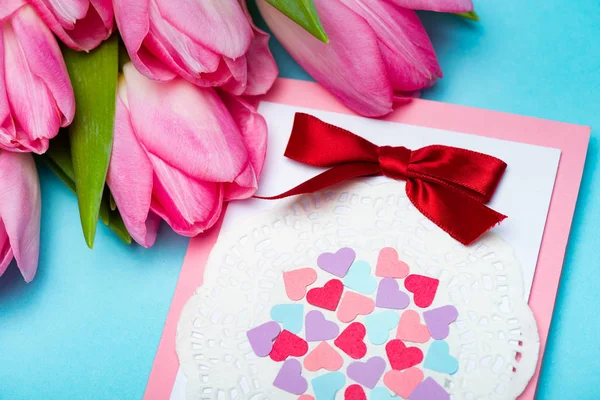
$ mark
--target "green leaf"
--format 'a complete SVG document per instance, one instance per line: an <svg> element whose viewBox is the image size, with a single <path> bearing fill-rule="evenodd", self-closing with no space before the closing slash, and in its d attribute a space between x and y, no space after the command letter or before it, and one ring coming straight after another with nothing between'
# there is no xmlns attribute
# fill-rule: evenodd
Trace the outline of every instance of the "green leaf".
<svg viewBox="0 0 600 400"><path fill-rule="evenodd" d="M479 21L480 20L478 15L477 15L475 11L469 11L471 12L456 13L455 15L471 20L475 21Z"/></svg>
<svg viewBox="0 0 600 400"><path fill-rule="evenodd" d="M319 40L325 43L329 42L328 38L318 16L313 0L265 0L270 4L306 30Z"/></svg>
<svg viewBox="0 0 600 400"><path fill-rule="evenodd" d="M41 157L45 163L49 166L71 191L76 192L75 179L68 136L64 134L60 134L51 141L51 145L48 151ZM106 225L122 240L127 244L131 244L132 240L116 207L112 208L110 200L112 197L107 187L100 206L99 215L102 222ZM108 196L108 199L104 197Z"/></svg>
<svg viewBox="0 0 600 400"><path fill-rule="evenodd" d="M90 53L78 52L64 48L63 53L74 90L77 110L73 122L68 129L69 134L75 185L77 192L82 229L88 247L93 247L97 223L103 198L103 194L112 145L118 71L118 36L115 34Z"/></svg>

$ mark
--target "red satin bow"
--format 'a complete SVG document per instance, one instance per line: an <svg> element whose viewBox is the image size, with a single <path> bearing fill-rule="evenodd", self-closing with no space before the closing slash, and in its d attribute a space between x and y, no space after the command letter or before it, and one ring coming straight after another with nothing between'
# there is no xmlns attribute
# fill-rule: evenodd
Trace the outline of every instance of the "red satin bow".
<svg viewBox="0 0 600 400"><path fill-rule="evenodd" d="M492 156L464 149L440 145L428 146L412 151L404 147L378 146L346 130L326 123L308 114L297 113L285 156L291 159L317 167L331 167L330 169L286 192L272 197L259 197L265 199L277 199L300 194L311 193L353 178L378 175L383 175L395 179L406 180L406 194L414 206L429 219L461 243L467 245L507 217L483 205L490 200L507 166L505 162Z"/></svg>

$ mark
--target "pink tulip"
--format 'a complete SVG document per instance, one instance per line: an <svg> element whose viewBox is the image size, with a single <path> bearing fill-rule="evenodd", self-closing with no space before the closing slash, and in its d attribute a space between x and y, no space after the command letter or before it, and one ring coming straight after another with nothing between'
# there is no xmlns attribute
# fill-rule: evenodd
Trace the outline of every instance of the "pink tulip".
<svg viewBox="0 0 600 400"><path fill-rule="evenodd" d="M113 28L113 11L111 0L28 0L51 29L66 45L75 50L91 51L111 35Z"/></svg>
<svg viewBox="0 0 600 400"><path fill-rule="evenodd" d="M73 91L63 58L58 45L52 33L41 20L32 7L19 0L9 0L0 5L0 148L11 151L43 153L47 150L50 139L56 136L60 127L70 125L75 111L75 104Z"/></svg>
<svg viewBox="0 0 600 400"><path fill-rule="evenodd" d="M418 90L432 85L442 74L433 48L427 34L413 9L422 9L452 12L470 11L474 8L471 0L315 0L315 5L324 28L329 38L329 44L322 43L263 0L257 0L260 12L277 38L306 71L351 109L360 114L373 117L386 115L390 112L394 101L405 100L406 96Z"/></svg>
<svg viewBox="0 0 600 400"><path fill-rule="evenodd" d="M114 0L116 21L123 40L133 63L140 72L149 78L161 81L170 81L178 75L201 87L220 87L236 95L255 95L264 94L270 88L277 76L277 67L268 47L268 35L253 25L243 0L196 0Z"/></svg>
<svg viewBox="0 0 600 400"><path fill-rule="evenodd" d="M37 172L32 156L28 154L10 152L0 150L0 276L4 273L12 259L14 257L25 281L30 282L35 276L38 261L41 205L40 189Z"/></svg>
<svg viewBox="0 0 600 400"><path fill-rule="evenodd" d="M218 219L225 201L248 198L256 191L266 152L266 123L254 108L239 98L210 88L200 88L180 78L176 78L169 82L156 82L141 75L130 63L124 66L124 76L119 83L112 156L107 181L128 230L138 243L147 247L154 243L159 218L164 219L177 233L187 236L194 236L211 227Z"/></svg>

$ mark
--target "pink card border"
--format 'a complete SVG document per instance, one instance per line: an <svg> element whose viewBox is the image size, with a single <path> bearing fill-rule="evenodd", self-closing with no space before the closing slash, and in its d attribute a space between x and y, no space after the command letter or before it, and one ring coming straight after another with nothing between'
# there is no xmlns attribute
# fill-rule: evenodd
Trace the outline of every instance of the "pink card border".
<svg viewBox="0 0 600 400"><path fill-rule="evenodd" d="M536 317L541 341L540 354L543 356L548 335L570 229L583 171L591 128L577 125L430 101L417 99L384 118L390 121L460 132L561 149L562 153L557 176L529 303ZM200 273L217 238L221 223L210 231L190 241L166 323L144 396L145 400L169 399L179 365L175 348L176 329L179 316L184 304L202 282ZM348 114L352 113L316 83L280 78L263 100ZM542 360L541 356L534 377L520 399L526 400L534 399Z"/></svg>

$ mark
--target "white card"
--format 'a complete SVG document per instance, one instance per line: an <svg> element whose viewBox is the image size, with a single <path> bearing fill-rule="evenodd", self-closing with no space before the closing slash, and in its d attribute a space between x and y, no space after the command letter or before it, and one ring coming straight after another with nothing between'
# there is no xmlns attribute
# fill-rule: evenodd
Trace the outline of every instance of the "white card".
<svg viewBox="0 0 600 400"><path fill-rule="evenodd" d="M378 145L404 146L413 149L433 144L441 144L473 150L500 158L508 164L506 172L489 206L499 212L509 216L494 231L512 245L522 266L525 298L528 299L534 275L560 157L560 150L468 134L385 121L267 102L262 102L258 109L268 123L269 134L267 156L258 194L264 196L279 194L313 177L324 170L296 162L283 156L291 132L295 112L305 112L332 124L348 130ZM273 208L280 200L274 201L253 199L247 201L230 203L225 217L223 229L231 229L234 223L252 214ZM384 177L370 178L375 182L391 179Z"/></svg>
<svg viewBox="0 0 600 400"><path fill-rule="evenodd" d="M262 102L258 110L266 119L269 131L267 156L258 194L264 196L279 194L307 180L323 171L288 159L283 156L290 135L295 112L308 113L334 125L344 128L378 145L404 146L413 149L433 144L441 144L470 149L498 157L508 164L507 170L489 206L510 217L493 230L513 247L522 267L525 299L528 299L534 275L560 157L560 150L556 149L449 131L397 123L267 102ZM252 199L241 202L233 202L227 207L222 230L229 230L246 217L293 200L285 199L275 201ZM170 399L185 399L185 377L179 369ZM375 182L390 179L385 177L369 178Z"/></svg>

